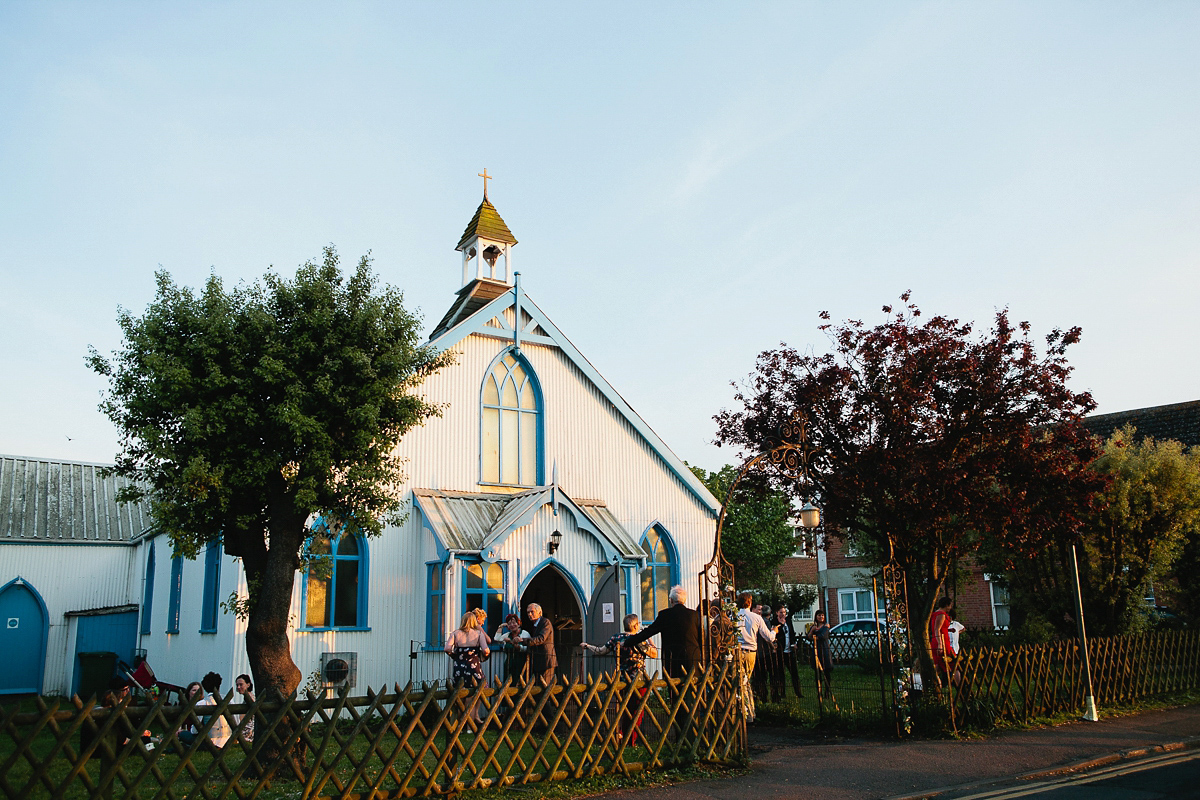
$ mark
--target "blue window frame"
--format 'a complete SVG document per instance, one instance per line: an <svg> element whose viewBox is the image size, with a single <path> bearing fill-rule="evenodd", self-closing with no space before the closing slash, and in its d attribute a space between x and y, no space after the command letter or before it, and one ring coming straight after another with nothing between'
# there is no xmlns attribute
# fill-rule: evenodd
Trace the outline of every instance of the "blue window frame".
<svg viewBox="0 0 1200 800"><path fill-rule="evenodd" d="M487 633L491 636L503 621L505 616L505 606L504 601L507 570L505 563L491 563L477 562L466 564L463 573L463 599L462 608L464 613L477 608L483 608L487 613Z"/></svg>
<svg viewBox="0 0 1200 800"><path fill-rule="evenodd" d="M205 554L204 581L202 603L200 633L216 633L218 624L221 553L222 545L220 541L210 542L206 545Z"/></svg>
<svg viewBox="0 0 1200 800"><path fill-rule="evenodd" d="M155 572L156 564L155 545L152 540L148 546L141 620L140 627L140 634L148 636L151 632L151 619L153 603Z"/></svg>
<svg viewBox="0 0 1200 800"><path fill-rule="evenodd" d="M677 582L677 571L675 549L668 534L659 525L653 525L643 535L640 544L646 558L646 565L640 572L641 618L647 622L653 620L657 613L667 608L670 587Z"/></svg>
<svg viewBox="0 0 1200 800"><path fill-rule="evenodd" d="M444 646L445 636L445 602L446 598L445 583L445 565L441 561L427 564L428 569L427 634L426 644L432 648L440 648Z"/></svg>
<svg viewBox="0 0 1200 800"><path fill-rule="evenodd" d="M178 634L179 630L182 587L183 557L175 554L171 563L170 590L166 634Z"/></svg>
<svg viewBox="0 0 1200 800"><path fill-rule="evenodd" d="M310 629L367 629L367 546L364 538L355 534L343 534L332 537L318 534L311 537L308 544L309 555L320 557L322 563L317 563L310 567L305 584L305 617L303 627Z"/></svg>
<svg viewBox="0 0 1200 800"><path fill-rule="evenodd" d="M491 484L534 486L541 483L541 430L542 422L540 389L533 371L521 357L510 350L496 362L484 380L481 396L481 482Z"/></svg>

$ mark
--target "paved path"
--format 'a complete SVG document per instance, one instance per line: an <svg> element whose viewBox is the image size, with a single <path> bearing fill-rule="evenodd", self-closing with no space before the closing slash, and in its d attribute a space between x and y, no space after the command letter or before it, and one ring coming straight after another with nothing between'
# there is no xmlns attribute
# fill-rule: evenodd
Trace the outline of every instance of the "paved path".
<svg viewBox="0 0 1200 800"><path fill-rule="evenodd" d="M722 780L702 781L652 789L614 792L609 796L623 800L773 800L777 798L812 798L822 800L856 800L927 795L957 785L982 783L1028 773L1041 772L1139 749L1159 747L1200 737L1200 705L1105 719L1097 723L1078 722L1034 730L1006 732L983 740L882 742L847 740L834 743L817 743L787 729L753 727L750 736L753 771L748 775Z"/></svg>

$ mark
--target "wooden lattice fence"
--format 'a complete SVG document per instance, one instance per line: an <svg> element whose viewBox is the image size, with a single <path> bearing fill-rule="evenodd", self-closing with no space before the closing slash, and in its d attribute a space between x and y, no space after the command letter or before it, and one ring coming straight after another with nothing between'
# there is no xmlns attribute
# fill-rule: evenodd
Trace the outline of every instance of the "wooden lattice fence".
<svg viewBox="0 0 1200 800"><path fill-rule="evenodd" d="M696 761L728 763L743 760L748 749L735 665L727 662L708 671L696 670L684 680L627 682L614 675L544 686L528 684L468 689L432 684L352 697L292 699L282 704L234 705L232 693L215 707L168 706L164 696L151 706L132 705L128 700L113 708L97 708L95 701L47 704L37 697L38 712L0 711L0 790L6 798L191 798L248 800L274 788L296 797L387 798L442 794L465 789L634 772ZM219 717L227 720L235 733L224 748L211 748L205 734ZM186 747L177 731L194 718L200 735ZM255 730L252 742L243 737L253 719Z"/></svg>
<svg viewBox="0 0 1200 800"><path fill-rule="evenodd" d="M958 718L966 720L978 712L996 720L1020 720L1082 710L1087 689L1078 642L1062 641L1047 644L967 649L955 664L959 678L948 683ZM1200 688L1200 632L1186 631L1092 639L1088 643L1096 705L1109 706Z"/></svg>

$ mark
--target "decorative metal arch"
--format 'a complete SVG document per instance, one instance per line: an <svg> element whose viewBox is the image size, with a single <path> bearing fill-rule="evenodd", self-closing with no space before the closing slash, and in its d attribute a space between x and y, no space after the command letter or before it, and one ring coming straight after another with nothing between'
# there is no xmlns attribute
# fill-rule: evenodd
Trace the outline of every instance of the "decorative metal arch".
<svg viewBox="0 0 1200 800"><path fill-rule="evenodd" d="M809 461L814 449L807 440L807 418L799 411L793 411L787 420L778 427L776 445L750 458L743 464L731 484L724 500L717 522L713 556L704 566L698 577L702 614L706 604L716 603L725 614L733 615L735 606L735 578L733 565L724 556L721 549L721 538L728 507L741 480L755 468L766 462L786 477L796 481L809 480ZM702 624L706 659L711 663L722 656L721 642L715 640L709 624Z"/></svg>

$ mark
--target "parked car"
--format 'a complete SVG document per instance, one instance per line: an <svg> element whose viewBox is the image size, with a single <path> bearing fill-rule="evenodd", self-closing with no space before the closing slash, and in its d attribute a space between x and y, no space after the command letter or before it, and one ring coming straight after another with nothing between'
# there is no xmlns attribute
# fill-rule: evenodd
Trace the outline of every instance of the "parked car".
<svg viewBox="0 0 1200 800"><path fill-rule="evenodd" d="M874 651L877 645L877 632L882 624L871 619L865 620L853 620L842 622L830 628L830 645L831 655L835 662L843 662L854 661L864 649ZM882 625L882 632L886 637L886 623Z"/></svg>

